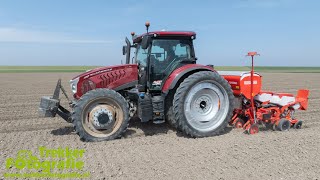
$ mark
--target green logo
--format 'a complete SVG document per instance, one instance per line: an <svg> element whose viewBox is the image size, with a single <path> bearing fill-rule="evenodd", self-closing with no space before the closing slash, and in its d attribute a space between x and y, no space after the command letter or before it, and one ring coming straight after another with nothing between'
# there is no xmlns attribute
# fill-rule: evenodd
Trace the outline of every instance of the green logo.
<svg viewBox="0 0 320 180"><path fill-rule="evenodd" d="M90 173L88 172L83 173L84 164L83 159L85 153L85 149L72 149L68 147L64 148L53 149L49 149L43 146L38 148L38 156L36 156L29 150L19 150L15 158L7 158L5 163L6 169L12 171L17 171L14 173L8 172L4 174L4 177L9 178L46 178L86 178L90 177ZM62 173L67 171L69 173Z"/></svg>

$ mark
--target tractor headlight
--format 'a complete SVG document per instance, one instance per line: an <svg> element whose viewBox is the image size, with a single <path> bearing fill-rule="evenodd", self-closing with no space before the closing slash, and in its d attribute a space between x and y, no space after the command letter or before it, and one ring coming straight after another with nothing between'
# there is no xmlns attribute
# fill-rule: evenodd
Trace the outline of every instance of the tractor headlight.
<svg viewBox="0 0 320 180"><path fill-rule="evenodd" d="M78 85L79 78L74 78L76 79L70 80L70 84L72 92L75 94L77 91L77 83Z"/></svg>

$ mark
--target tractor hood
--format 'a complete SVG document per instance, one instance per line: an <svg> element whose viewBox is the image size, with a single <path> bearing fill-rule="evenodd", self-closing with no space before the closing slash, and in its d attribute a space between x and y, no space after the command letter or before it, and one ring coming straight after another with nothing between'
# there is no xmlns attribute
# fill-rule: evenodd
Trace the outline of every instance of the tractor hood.
<svg viewBox="0 0 320 180"><path fill-rule="evenodd" d="M134 87L138 80L138 68L136 64L127 64L125 65L111 66L101 67L90 70L75 77L70 81L71 88L74 94L74 96L77 100L79 98L88 91L98 88L105 88L117 90L125 89L130 87Z"/></svg>
<svg viewBox="0 0 320 180"><path fill-rule="evenodd" d="M98 73L102 71L103 72L108 71L111 67L111 69L114 68L124 66L128 66L126 65L120 65L118 66L111 66L99 67L92 69L88 70L85 72L76 76L73 78L71 79L73 80L77 78L84 77L90 75L88 76L92 76L92 74L100 74Z"/></svg>

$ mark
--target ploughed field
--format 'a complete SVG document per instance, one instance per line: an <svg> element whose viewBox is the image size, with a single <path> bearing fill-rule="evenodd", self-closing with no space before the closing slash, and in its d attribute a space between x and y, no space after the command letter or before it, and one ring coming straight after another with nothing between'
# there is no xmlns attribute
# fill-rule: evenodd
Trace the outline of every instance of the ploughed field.
<svg viewBox="0 0 320 180"><path fill-rule="evenodd" d="M173 130L166 124L157 125L150 123L144 124L132 121L123 138L113 141L90 143L80 141L78 136L74 133L71 125L67 123L61 118L57 117L52 119L38 118L38 108L40 97L44 95L52 95L57 79L61 77L66 90L70 93L69 80L78 73L0 73L0 179L6 171L11 173L12 169L7 170L4 163L8 157L15 157L17 152L22 149L32 150L34 154L38 154L38 147L43 146L50 148L68 147L75 149L85 149L84 158L84 168L82 172L91 172L91 179L113 178L118 179L187 179L303 179L320 179L320 123L319 119L320 113L320 73L263 73L263 89L278 92L296 93L299 88L305 88L310 89L309 110L296 112L296 117L304 121L303 128L299 130L291 129L287 132L281 132L269 130L265 131L261 130L257 135L245 135L242 130L228 128L226 134L214 137L197 139L185 137L180 133ZM67 101L63 98L63 104L67 105Z"/></svg>

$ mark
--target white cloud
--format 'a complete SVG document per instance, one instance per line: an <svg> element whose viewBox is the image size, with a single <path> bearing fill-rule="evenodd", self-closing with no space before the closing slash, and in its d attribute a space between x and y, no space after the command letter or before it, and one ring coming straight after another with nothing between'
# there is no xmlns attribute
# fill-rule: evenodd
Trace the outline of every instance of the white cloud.
<svg viewBox="0 0 320 180"><path fill-rule="evenodd" d="M102 40L93 39L81 38L77 38L71 37L65 34L58 33L48 32L37 31L20 29L8 27L0 27L0 42L9 42L30 43L94 43L111 43L114 41Z"/></svg>

